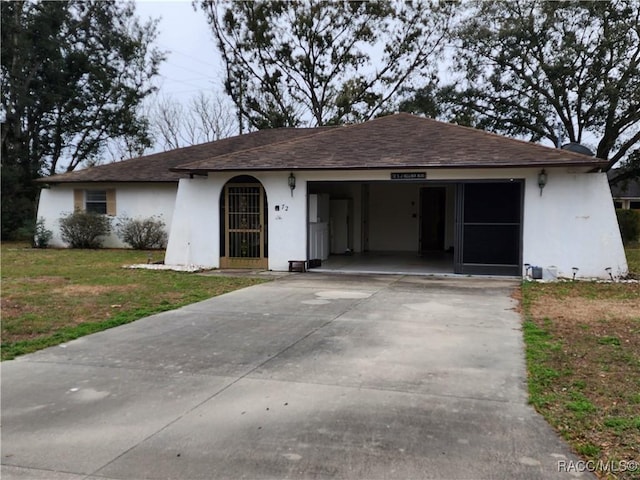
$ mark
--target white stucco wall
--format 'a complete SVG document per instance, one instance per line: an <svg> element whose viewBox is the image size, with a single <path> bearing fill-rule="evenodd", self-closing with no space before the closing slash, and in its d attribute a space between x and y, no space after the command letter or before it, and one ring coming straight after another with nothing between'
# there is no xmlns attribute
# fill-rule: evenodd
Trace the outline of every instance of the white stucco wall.
<svg viewBox="0 0 640 480"><path fill-rule="evenodd" d="M306 182L300 175L296 175L297 179L296 186L292 196L291 191L287 185L287 178L290 172L270 172L254 176L261 181L266 190L268 204L269 252L269 269L283 271L288 269L288 260L307 260L307 206L306 197L307 187ZM280 212L275 212L275 205L280 205Z"/></svg>
<svg viewBox="0 0 640 480"><path fill-rule="evenodd" d="M523 242L523 262L542 267L547 271L557 269L558 275L570 278L573 274L572 267L578 267L576 278L609 278L606 268L611 267L613 276L627 275L628 269L606 174L602 173L583 174L570 172L565 169L548 169L548 182L541 195L536 180L536 171L529 176L525 189L525 203Z"/></svg>
<svg viewBox="0 0 640 480"><path fill-rule="evenodd" d="M54 247L65 247L69 246L60 238L59 218L74 211L74 189L115 189L116 195L116 214L113 218L113 223L125 216L131 218L147 218L153 216L159 217L165 222L167 233L171 230L172 220L177 188L174 183L133 184L127 183L123 184L57 184L41 190L38 208L38 218L45 218L45 227L54 233L50 245ZM126 244L122 243L115 233L105 239L104 246L110 248L127 248Z"/></svg>
<svg viewBox="0 0 640 480"><path fill-rule="evenodd" d="M181 179L179 185L173 216L173 227L170 233L165 258L165 263L171 265L196 265L208 268L217 268L219 264L219 200L224 184L220 179L216 179L204 177L196 177L192 179Z"/></svg>
<svg viewBox="0 0 640 480"><path fill-rule="evenodd" d="M50 242L50 246L59 248L68 246L60 238L59 221L60 217L74 211L73 187L66 184L63 185L55 185L48 188L44 188L40 191L37 215L38 219L43 218L45 222L45 228L52 232L53 236Z"/></svg>
<svg viewBox="0 0 640 480"><path fill-rule="evenodd" d="M171 232L164 263L171 265L196 265L206 268L218 268L220 256L219 242L220 234L219 201L224 185L236 175L227 173L211 175L207 178L181 179L179 186L174 213L174 227ZM307 218L306 183L299 178L292 197L287 181L289 172L262 172L252 175L263 184L267 198L269 261L269 270L287 270L289 259L307 259Z"/></svg>
<svg viewBox="0 0 640 480"><path fill-rule="evenodd" d="M554 267L561 276L570 277L574 266L579 268L578 277L593 277L608 278L605 267L611 267L614 275L626 275L627 266L606 175L571 171L564 168L547 168L548 183L541 197L537 182L538 169L447 169L427 171L427 183L473 180L525 179L523 238L523 262L545 268ZM287 270L289 260L307 258L307 181L389 181L391 171L375 171L363 170L350 172L328 171L305 171L295 172L297 186L292 196L287 183L288 172L258 172L253 175L263 184L268 199L269 270ZM175 206L174 219L166 259L167 264L194 264L210 268L219 267L219 210L218 203L224 184L235 175L227 173L221 174L215 173L206 178L185 179L181 181ZM406 248L417 249L417 220L412 217L398 228L416 231ZM419 208L419 184L412 184L411 188L406 188L407 197L397 201L415 201L416 213ZM351 192L354 200L354 215L362 209L355 204L362 197L359 190ZM355 240L360 238L361 218L354 218L358 229L353 232ZM373 207L370 211L370 221L377 214ZM387 227L387 231L396 232L395 228ZM377 195L372 188L370 197ZM394 202L397 193L394 189Z"/></svg>

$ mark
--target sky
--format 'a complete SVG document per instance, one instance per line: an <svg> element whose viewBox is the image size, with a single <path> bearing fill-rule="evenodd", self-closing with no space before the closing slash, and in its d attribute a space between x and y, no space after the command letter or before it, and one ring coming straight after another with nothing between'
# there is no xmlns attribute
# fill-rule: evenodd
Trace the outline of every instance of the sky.
<svg viewBox="0 0 640 480"><path fill-rule="evenodd" d="M222 94L223 70L223 63L217 51L211 30L207 22L205 14L201 10L195 11L191 1L179 0L136 0L136 11L141 20L152 18L161 18L158 26L159 34L155 44L160 49L166 52L167 60L162 63L157 84L160 96L170 96L183 103L188 103L189 99L201 92L216 92Z"/></svg>

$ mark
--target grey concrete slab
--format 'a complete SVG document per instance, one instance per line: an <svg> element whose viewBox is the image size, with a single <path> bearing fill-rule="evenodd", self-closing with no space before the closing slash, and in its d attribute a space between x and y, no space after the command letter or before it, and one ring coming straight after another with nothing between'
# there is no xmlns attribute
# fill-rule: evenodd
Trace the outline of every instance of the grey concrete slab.
<svg viewBox="0 0 640 480"><path fill-rule="evenodd" d="M524 401L523 380L525 376L519 316L514 312L515 302L509 296L515 286L512 281L502 296L489 296L483 291L466 291L462 294L435 290L390 288L379 292L357 305L320 331L315 332L276 358L264 364L253 373L251 377L360 387L390 389L408 392L436 393L442 395L501 400L518 398Z"/></svg>
<svg viewBox="0 0 640 480"><path fill-rule="evenodd" d="M454 273L453 253L441 252L430 252L419 255L415 252L368 252L349 255L332 255L324 261L318 271L350 273L401 273L409 275L450 274Z"/></svg>
<svg viewBox="0 0 640 480"><path fill-rule="evenodd" d="M388 274L380 275L358 275L335 273L316 273L313 269L305 273L292 276L280 279L273 283L273 285L288 285L300 288L325 289L330 284L331 288L348 290L353 289L364 289L370 291L377 291L389 287L404 277L401 275Z"/></svg>
<svg viewBox="0 0 640 480"><path fill-rule="evenodd" d="M557 460L566 456L566 447L549 431L549 427L523 404L511 404L376 390L245 379L193 411L158 435L141 444L96 473L111 478L187 478L191 479L238 478L349 478L368 479L391 478L503 478L508 479L563 478L557 471Z"/></svg>
<svg viewBox="0 0 640 480"><path fill-rule="evenodd" d="M211 375L243 375L328 321L325 317L297 315L278 315L259 313L224 313L208 314L183 311L177 316L173 329L162 328L156 334L153 319L146 319L130 324L127 328L110 330L67 343L64 348L53 348L34 354L32 360L42 362L66 362L87 365L206 374Z"/></svg>
<svg viewBox="0 0 640 480"><path fill-rule="evenodd" d="M479 289L485 291L512 289L514 285L518 283L519 279L507 277L484 277L461 275L453 275L449 276L403 276L393 283L393 287L413 285L418 285L428 289L446 288L448 291L452 291L466 289Z"/></svg>
<svg viewBox="0 0 640 480"><path fill-rule="evenodd" d="M348 312L349 317L371 321L383 320L388 321L404 321L424 323L430 323L438 326L457 324L473 326L485 326L489 328L502 328L506 326L519 327L520 321L519 316L513 313L518 304L510 297L514 287L501 293L471 290L464 290L456 292L435 290L426 290L418 288L406 289L390 288L374 295L366 302L361 302Z"/></svg>
<svg viewBox="0 0 640 480"><path fill-rule="evenodd" d="M517 336L520 331L504 332L485 328L420 325L416 322L374 322L341 319L312 334L272 360L264 364L251 373L250 377L368 388L387 389L408 392L425 393L472 398L483 398L504 401L518 399L525 402L524 365L518 355L522 348Z"/></svg>
<svg viewBox="0 0 640 480"><path fill-rule="evenodd" d="M74 480L74 475L111 479L195 478L559 478L557 460L576 458L527 403L520 319L510 295L515 282L425 279L421 277L332 275L311 273L289 276L83 338L2 364L2 479L46 478Z"/></svg>
<svg viewBox="0 0 640 480"><path fill-rule="evenodd" d="M326 290L327 282L312 282L302 277L287 277L280 280L256 286L250 288L250 302L243 301L247 294L244 289L186 307L184 311L190 314L195 312L204 313L258 313L276 315L294 314L304 316L319 314L325 316L332 313L339 313L363 296L344 296L341 303L337 303L319 308L314 302L308 304L308 300L316 299L316 292ZM346 287L343 281L331 286L332 290L345 291L361 291L368 296L383 288L385 284L378 286L369 286L365 283L357 284Z"/></svg>
<svg viewBox="0 0 640 480"><path fill-rule="evenodd" d="M0 478L11 478L17 480L86 480L87 476L82 474L77 474L30 468L15 467L7 465L0 465Z"/></svg>
<svg viewBox="0 0 640 480"><path fill-rule="evenodd" d="M131 369L35 362L27 361L3 362L2 370L2 463L11 466L32 468L46 471L89 474L166 426L233 382L234 378L181 375L169 375Z"/></svg>

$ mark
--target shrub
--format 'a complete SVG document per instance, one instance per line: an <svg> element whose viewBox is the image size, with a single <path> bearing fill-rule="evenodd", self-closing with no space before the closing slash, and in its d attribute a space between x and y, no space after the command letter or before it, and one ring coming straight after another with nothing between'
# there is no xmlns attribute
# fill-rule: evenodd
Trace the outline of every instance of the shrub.
<svg viewBox="0 0 640 480"><path fill-rule="evenodd" d="M22 225L11 232L8 236L9 239L13 241L28 242L32 242L33 244L35 233L35 223L33 218L24 220Z"/></svg>
<svg viewBox="0 0 640 480"><path fill-rule="evenodd" d="M47 248L51 239L53 236L53 232L45 228L45 219L41 217L36 221L33 219L26 219L21 227L13 231L10 237L11 240L24 242L29 241L34 248Z"/></svg>
<svg viewBox="0 0 640 480"><path fill-rule="evenodd" d="M61 232L61 238L73 248L100 248L105 238L111 231L111 219L104 215L88 212L77 211L60 218Z"/></svg>
<svg viewBox="0 0 640 480"><path fill-rule="evenodd" d="M53 232L45 227L45 219L41 217L36 223L35 227L35 231L33 239L33 246L36 248L47 248L51 239L53 235Z"/></svg>
<svg viewBox="0 0 640 480"><path fill-rule="evenodd" d="M122 241L135 249L146 249L165 248L167 240L167 234L164 228L166 224L159 218L153 216L145 219L133 219L125 217L120 220L117 226L117 234Z"/></svg>
<svg viewBox="0 0 640 480"><path fill-rule="evenodd" d="M640 237L640 212L633 210L617 209L616 212L623 242L626 245L632 242L638 241Z"/></svg>

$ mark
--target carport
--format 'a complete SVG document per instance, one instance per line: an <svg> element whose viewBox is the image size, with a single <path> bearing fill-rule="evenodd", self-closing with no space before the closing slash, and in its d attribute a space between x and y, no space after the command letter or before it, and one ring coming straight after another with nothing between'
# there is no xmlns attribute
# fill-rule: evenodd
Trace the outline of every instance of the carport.
<svg viewBox="0 0 640 480"><path fill-rule="evenodd" d="M437 274L519 275L522 262L522 222L524 182L516 179L496 180L434 181L408 176L392 178L388 181L358 181L308 182L308 258L321 260L320 270L349 272Z"/></svg>

